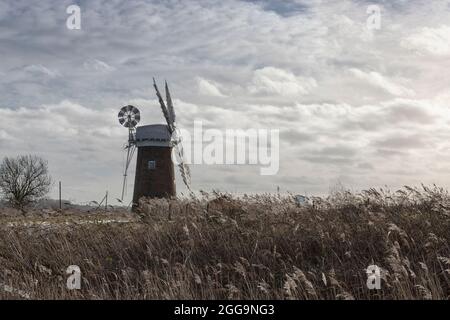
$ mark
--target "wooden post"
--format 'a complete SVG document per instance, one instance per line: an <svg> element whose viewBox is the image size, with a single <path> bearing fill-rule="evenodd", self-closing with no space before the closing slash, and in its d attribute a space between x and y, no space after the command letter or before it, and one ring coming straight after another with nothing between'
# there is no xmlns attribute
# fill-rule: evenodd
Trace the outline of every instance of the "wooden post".
<svg viewBox="0 0 450 320"><path fill-rule="evenodd" d="M61 185L61 181L59 181L59 209L62 210L62 196Z"/></svg>
<svg viewBox="0 0 450 320"><path fill-rule="evenodd" d="M106 191L105 200L106 198L105 205L105 210L107 210L108 202L108 191Z"/></svg>

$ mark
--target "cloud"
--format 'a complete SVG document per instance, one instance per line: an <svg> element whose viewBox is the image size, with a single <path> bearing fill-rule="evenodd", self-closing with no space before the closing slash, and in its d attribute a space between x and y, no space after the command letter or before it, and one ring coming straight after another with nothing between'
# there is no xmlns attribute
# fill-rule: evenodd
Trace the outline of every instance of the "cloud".
<svg viewBox="0 0 450 320"><path fill-rule="evenodd" d="M412 90L397 84L391 80L379 73L374 71L370 72L365 72L355 68L351 68L350 72L359 79L363 80L374 86L382 89L391 94L395 96L410 96L414 95L414 91Z"/></svg>
<svg viewBox="0 0 450 320"><path fill-rule="evenodd" d="M286 95L291 96L308 94L313 89L318 86L316 82L313 78L298 77L288 71L273 67L265 67L254 71L252 82L248 90L254 94L267 94Z"/></svg>
<svg viewBox="0 0 450 320"><path fill-rule="evenodd" d="M52 78L59 76L59 72L51 70L40 64L37 65L29 65L25 66L22 70L26 73L32 76L46 76Z"/></svg>
<svg viewBox="0 0 450 320"><path fill-rule="evenodd" d="M217 84L212 83L212 82L205 79L199 78L198 81L198 86L199 94L208 96L219 97L225 97L225 95L221 93L221 92L217 86Z"/></svg>
<svg viewBox="0 0 450 320"><path fill-rule="evenodd" d="M400 136L392 137L379 141L375 142L375 145L383 149L387 148L395 150L410 149L419 149L424 148L431 145L427 143L425 138L421 136L415 135L408 135L406 136Z"/></svg>
<svg viewBox="0 0 450 320"><path fill-rule="evenodd" d="M387 185L395 187L415 181L441 183L449 187L448 176L437 171L450 161L449 73L449 28L450 14L446 1L383 2L381 30L366 29L368 1L291 1L284 3L275 0L229 1L210 0L158 1L135 0L131 3L118 0L81 1L82 30L69 30L64 26L68 16L64 11L71 1L44 0L31 4L24 1L5 0L0 3L0 55L0 117L0 156L24 153L38 153L49 159L53 176L62 180L67 195L83 202L103 196L106 190L119 195L127 131L117 123L117 112L123 105L134 104L142 111L141 124L165 123L152 87L152 76L159 81L168 80L175 105L179 126L191 128L195 120L201 120L206 128L267 128L280 129L280 171L276 177L261 177L253 166L220 167L194 166L192 172L194 189L218 189L236 192L274 191L279 184L284 190L322 194L328 192L329 185L344 177L354 189ZM399 174L406 171L417 176Z"/></svg>
<svg viewBox="0 0 450 320"><path fill-rule="evenodd" d="M403 122L411 123L415 125L420 124L431 124L435 122L435 116L428 110L429 106L417 104L417 102L406 102L402 103L400 102L389 104L388 113L386 117L386 120L392 123L398 123Z"/></svg>
<svg viewBox="0 0 450 320"><path fill-rule="evenodd" d="M407 49L414 50L422 54L441 56L446 56L450 55L450 26L444 25L436 28L424 27L420 30L412 34L406 38L401 41L401 45Z"/></svg>
<svg viewBox="0 0 450 320"><path fill-rule="evenodd" d="M122 165L121 148L124 143L126 134L120 126L115 126L114 110L93 110L69 101L64 101L59 104L51 105L44 105L33 108L26 108L12 109L0 108L0 117L9 121L3 124L0 133L0 145L2 145L2 156L6 155L27 154L32 153L40 155L49 161L50 169L54 178L62 181L67 188L87 188L71 195L79 201L101 193L99 190L89 190L90 183L95 179L105 188L109 183L111 190L118 188ZM109 176L104 177L107 171Z"/></svg>
<svg viewBox="0 0 450 320"><path fill-rule="evenodd" d="M105 62L97 59L91 59L84 62L83 67L87 70L95 72L111 72L115 70L115 68L109 65Z"/></svg>
<svg viewBox="0 0 450 320"><path fill-rule="evenodd" d="M373 165L369 163L364 162L357 164L357 168L364 170L371 171L375 169Z"/></svg>

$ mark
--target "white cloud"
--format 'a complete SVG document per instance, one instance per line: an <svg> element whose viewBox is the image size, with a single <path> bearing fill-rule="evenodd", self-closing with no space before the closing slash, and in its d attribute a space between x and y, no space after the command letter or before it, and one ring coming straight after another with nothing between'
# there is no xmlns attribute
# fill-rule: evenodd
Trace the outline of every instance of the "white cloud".
<svg viewBox="0 0 450 320"><path fill-rule="evenodd" d="M288 71L273 67L266 67L254 71L252 82L249 88L250 92L257 94L272 94L293 96L298 95L306 95L318 85L313 78L299 77Z"/></svg>
<svg viewBox="0 0 450 320"><path fill-rule="evenodd" d="M223 97L225 96L219 89L217 84L212 83L212 82L202 78L198 78L198 88L199 94L209 96L219 97Z"/></svg>
<svg viewBox="0 0 450 320"><path fill-rule="evenodd" d="M105 62L101 60L95 59L91 59L86 61L85 61L83 65L84 68L90 71L103 72L110 72L115 70L115 68L109 65Z"/></svg>
<svg viewBox="0 0 450 320"><path fill-rule="evenodd" d="M50 69L40 64L35 65L33 64L34 65L29 65L25 66L22 70L26 73L37 76L46 76L52 78L58 77L59 76L59 72Z"/></svg>
<svg viewBox="0 0 450 320"><path fill-rule="evenodd" d="M419 31L409 36L401 42L402 46L408 49L416 50L418 52L422 54L428 54L440 56L445 56L450 55L450 26L444 25L436 28L424 27Z"/></svg>
<svg viewBox="0 0 450 320"><path fill-rule="evenodd" d="M359 79L363 80L374 86L382 89L391 94L395 96L410 96L414 95L414 91L412 90L397 84L393 81L379 73L373 71L369 72L365 72L355 68L351 68L350 72Z"/></svg>

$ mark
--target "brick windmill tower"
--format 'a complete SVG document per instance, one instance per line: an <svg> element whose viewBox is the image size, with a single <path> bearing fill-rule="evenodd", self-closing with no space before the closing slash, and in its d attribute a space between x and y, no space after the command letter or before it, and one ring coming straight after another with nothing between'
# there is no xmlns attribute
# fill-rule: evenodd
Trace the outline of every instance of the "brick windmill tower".
<svg viewBox="0 0 450 320"><path fill-rule="evenodd" d="M135 106L126 106L121 109L118 115L120 124L129 129L129 136L126 148L127 152L127 156L125 166L122 193L122 202L125 194L128 169L134 154L137 148L136 174L135 178L133 198L133 208L137 207L140 198L144 197L155 198L167 198L176 196L175 172L172 154L175 148L175 153L182 180L190 192L190 176L189 167L185 164L184 159L183 149L180 136L176 126L176 118L174 109L167 82L165 84L166 102L164 102L154 79L154 87L164 116L167 124L157 124L147 125L136 127L140 120L140 112Z"/></svg>

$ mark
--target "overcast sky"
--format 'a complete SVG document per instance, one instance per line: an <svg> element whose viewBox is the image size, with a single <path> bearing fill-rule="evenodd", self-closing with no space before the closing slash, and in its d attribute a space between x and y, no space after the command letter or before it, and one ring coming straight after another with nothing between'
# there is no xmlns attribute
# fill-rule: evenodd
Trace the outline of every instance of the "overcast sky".
<svg viewBox="0 0 450 320"><path fill-rule="evenodd" d="M432 184L450 187L450 1L362 1L293 0L289 1L185 0L78 1L44 0L39 1L1 0L0 5L0 157L31 153L47 158L53 178L63 182L65 198L80 202L100 199L107 189L114 197L119 196L127 131L117 123L117 112L123 105L134 104L142 111L142 124L165 123L150 83L152 77L169 80L180 125L190 128L195 120L203 120L209 128L257 128L280 129L280 172L274 176L260 176L258 166L193 166L192 171L193 188L209 191L213 189L234 192L275 192L278 185L282 191L306 194L325 194L338 182L355 191L372 187ZM81 30L68 30L66 7L75 3L81 7ZM377 3L381 8L381 30L367 29L367 6ZM178 180L178 191L183 191L182 182ZM130 179L129 196L134 179Z"/></svg>

